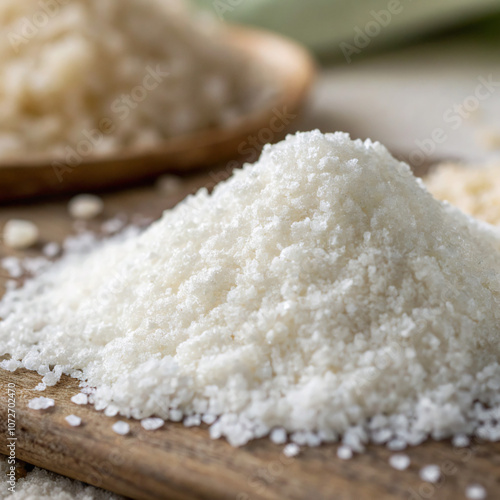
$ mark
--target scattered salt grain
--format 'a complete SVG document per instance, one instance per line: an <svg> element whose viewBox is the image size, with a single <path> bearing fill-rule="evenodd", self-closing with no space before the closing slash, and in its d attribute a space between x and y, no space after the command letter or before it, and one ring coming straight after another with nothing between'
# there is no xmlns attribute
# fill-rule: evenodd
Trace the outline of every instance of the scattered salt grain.
<svg viewBox="0 0 500 500"><path fill-rule="evenodd" d="M71 199L68 205L68 209L69 213L74 219L87 220L93 219L102 213L104 209L104 202L100 197L89 194L82 194L76 196Z"/></svg>
<svg viewBox="0 0 500 500"><path fill-rule="evenodd" d="M112 429L115 433L121 435L125 435L129 434L130 430L130 425L127 423L123 421L117 421L117 422L113 424Z"/></svg>
<svg viewBox="0 0 500 500"><path fill-rule="evenodd" d="M346 446L342 445L337 450L337 457L340 459L345 460L349 460L353 457L353 453L352 449Z"/></svg>
<svg viewBox="0 0 500 500"><path fill-rule="evenodd" d="M282 444L286 443L287 439L287 433L285 429L281 428L276 428L275 430L274 428L270 435L270 439L273 443L278 444Z"/></svg>
<svg viewBox="0 0 500 500"><path fill-rule="evenodd" d="M1 264L2 268L6 270L11 278L19 278L23 275L24 271L22 265L22 263L20 259L16 257L6 257L1 260Z"/></svg>
<svg viewBox="0 0 500 500"><path fill-rule="evenodd" d="M3 231L3 241L5 245L13 249L26 249L36 244L39 237L39 231L37 226L33 222L25 220L15 219L11 219L5 225Z"/></svg>
<svg viewBox="0 0 500 500"><path fill-rule="evenodd" d="M485 500L487 497L487 493L484 487L478 484L472 484L468 486L467 486L465 494L467 499L470 500Z"/></svg>
<svg viewBox="0 0 500 500"><path fill-rule="evenodd" d="M201 419L200 415L192 415L185 418L183 423L185 427L199 426L201 423Z"/></svg>
<svg viewBox="0 0 500 500"><path fill-rule="evenodd" d="M298 455L300 451L300 447L296 444L294 443L290 443L285 446L283 450L283 454L287 457L294 457Z"/></svg>
<svg viewBox="0 0 500 500"><path fill-rule="evenodd" d="M31 409L38 410L42 410L47 409L54 406L55 403L53 399L44 397L38 397L40 398L35 398L30 400L27 406Z"/></svg>
<svg viewBox="0 0 500 500"><path fill-rule="evenodd" d="M15 372L18 368L22 366L21 362L17 360L13 359L7 359L9 360L4 360L0 361L0 368L10 372Z"/></svg>
<svg viewBox="0 0 500 500"><path fill-rule="evenodd" d="M66 422L71 426L74 427L80 426L82 421L80 417L77 416L72 414L65 417Z"/></svg>
<svg viewBox="0 0 500 500"><path fill-rule="evenodd" d="M461 434L454 436L452 440L452 443L454 447L461 448L468 447L470 443L470 440L468 436Z"/></svg>
<svg viewBox="0 0 500 500"><path fill-rule="evenodd" d="M118 232L124 228L126 224L126 218L118 216L111 219L107 220L101 225L101 229L104 234L110 235Z"/></svg>
<svg viewBox="0 0 500 500"><path fill-rule="evenodd" d="M106 407L104 411L105 416L109 417L113 417L117 415L119 411L119 408L115 405L110 405Z"/></svg>
<svg viewBox="0 0 500 500"><path fill-rule="evenodd" d="M169 411L169 419L175 422L179 422L182 420L183 416L183 415L182 411L174 409L173 409Z"/></svg>
<svg viewBox="0 0 500 500"><path fill-rule="evenodd" d="M45 391L47 386L46 385L45 383L41 382L34 388L34 390L39 391Z"/></svg>
<svg viewBox="0 0 500 500"><path fill-rule="evenodd" d="M394 451L401 451L407 448L407 443L402 439L394 439L390 441L389 441L386 446L389 450Z"/></svg>
<svg viewBox="0 0 500 500"><path fill-rule="evenodd" d="M409 467L410 463L410 459L407 455L403 454L394 454L396 455L392 455L389 459L389 463L394 469L402 471L407 469Z"/></svg>
<svg viewBox="0 0 500 500"><path fill-rule="evenodd" d="M87 394L81 393L77 394L70 398L72 402L78 405L84 405L88 404L88 398Z"/></svg>
<svg viewBox="0 0 500 500"><path fill-rule="evenodd" d="M54 242L51 242L46 244L43 248L43 252L45 256L49 258L53 258L57 256L60 252L61 251L61 247L58 243Z"/></svg>
<svg viewBox="0 0 500 500"><path fill-rule="evenodd" d="M426 482L431 483L437 483L441 476L441 472L439 466L435 465L427 465L421 469L419 474L421 479Z"/></svg>
<svg viewBox="0 0 500 500"><path fill-rule="evenodd" d="M158 418L148 418L141 420L141 426L146 430L151 431L156 430L162 427L165 423L164 419Z"/></svg>

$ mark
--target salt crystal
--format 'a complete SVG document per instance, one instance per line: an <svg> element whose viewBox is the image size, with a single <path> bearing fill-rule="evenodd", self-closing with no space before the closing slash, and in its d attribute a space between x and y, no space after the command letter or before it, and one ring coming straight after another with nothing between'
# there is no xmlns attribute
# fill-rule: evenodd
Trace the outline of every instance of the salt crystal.
<svg viewBox="0 0 500 500"><path fill-rule="evenodd" d="M300 447L296 444L294 443L290 443L285 446L283 450L283 454L287 457L294 457L298 455L300 451Z"/></svg>
<svg viewBox="0 0 500 500"><path fill-rule="evenodd" d="M386 444L387 448L392 451L401 451L407 448L407 443L402 439L393 439Z"/></svg>
<svg viewBox="0 0 500 500"><path fill-rule="evenodd" d="M282 444L286 443L287 439L287 433L285 429L281 428L274 428L270 435L270 439L273 443L278 444Z"/></svg>
<svg viewBox="0 0 500 500"><path fill-rule="evenodd" d="M123 421L117 421L117 422L113 424L112 428L115 433L121 435L125 435L129 434L130 430L130 425L127 423Z"/></svg>
<svg viewBox="0 0 500 500"><path fill-rule="evenodd" d="M430 483L437 483L441 476L441 472L439 466L435 465L427 465L420 470L420 476L423 481Z"/></svg>
<svg viewBox="0 0 500 500"><path fill-rule="evenodd" d="M27 406L31 409L38 410L42 410L47 409L54 406L55 404L54 400L50 398L42 397L38 397L40 398L35 398L30 400Z"/></svg>
<svg viewBox="0 0 500 500"><path fill-rule="evenodd" d="M53 258L57 256L60 252L61 248L59 244L55 242L51 242L46 244L43 248L43 252L45 256L49 258Z"/></svg>
<svg viewBox="0 0 500 500"><path fill-rule="evenodd" d="M81 194L71 199L68 205L68 210L71 216L76 219L87 220L93 219L103 212L104 208L104 202L100 197L89 194Z"/></svg>
<svg viewBox="0 0 500 500"><path fill-rule="evenodd" d="M337 457L343 460L349 460L353 457L353 453L352 449L346 446L340 446L337 450Z"/></svg>
<svg viewBox="0 0 500 500"><path fill-rule="evenodd" d="M401 454L394 454L396 455L392 455L389 459L389 463L394 469L399 470L405 470L409 467L410 463L410 459L407 455Z"/></svg>
<svg viewBox="0 0 500 500"><path fill-rule="evenodd" d="M201 423L201 417L198 415L192 415L185 418L183 423L185 427L199 426Z"/></svg>
<svg viewBox="0 0 500 500"><path fill-rule="evenodd" d="M148 418L141 420L141 425L144 429L149 431L156 430L162 427L165 423L164 419L158 418Z"/></svg>
<svg viewBox="0 0 500 500"><path fill-rule="evenodd" d="M37 226L33 222L25 220L15 219L11 219L5 225L3 231L3 241L6 246L15 249L26 249L37 243L39 236L39 231Z"/></svg>
<svg viewBox="0 0 500 500"><path fill-rule="evenodd" d="M45 383L41 382L34 388L34 390L39 391L45 391L47 386L46 385Z"/></svg>
<svg viewBox="0 0 500 500"><path fill-rule="evenodd" d="M88 404L88 398L87 394L80 393L71 397L71 399L72 402L78 405L84 405Z"/></svg>
<svg viewBox="0 0 500 500"><path fill-rule="evenodd" d="M484 487L478 484L472 484L467 486L465 494L467 499L470 500L485 500L487 497L487 493Z"/></svg>
<svg viewBox="0 0 500 500"><path fill-rule="evenodd" d="M72 414L65 417L66 422L71 426L76 427L76 426L80 426L82 421L80 417L77 416Z"/></svg>
<svg viewBox="0 0 500 500"><path fill-rule="evenodd" d="M470 439L465 435L457 435L453 437L452 442L453 446L459 448L461 448L468 447L470 443Z"/></svg>

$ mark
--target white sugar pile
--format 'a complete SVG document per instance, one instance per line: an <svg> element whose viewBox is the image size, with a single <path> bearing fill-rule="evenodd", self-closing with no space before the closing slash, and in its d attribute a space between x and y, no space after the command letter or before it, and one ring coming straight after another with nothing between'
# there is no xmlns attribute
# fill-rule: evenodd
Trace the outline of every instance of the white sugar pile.
<svg viewBox="0 0 500 500"><path fill-rule="evenodd" d="M500 439L500 280L499 239L491 228L434 199L414 177L407 165L394 160L380 143L353 141L344 133L322 135L319 131L299 134L265 150L259 162L238 172L228 181L217 186L211 197L204 189L166 214L141 235L105 244L86 256L68 256L19 290L9 291L0 304L0 339L3 350L30 370L40 370L52 385L62 372L79 377L97 390L91 397L97 408L140 419L152 416L175 420L188 417L187 424L211 423L211 437L225 436L236 446L280 428L286 429L294 443L314 445L341 437L350 449L361 449L364 442L388 443L393 450L421 442L430 435L436 438L471 433L493 440Z"/></svg>

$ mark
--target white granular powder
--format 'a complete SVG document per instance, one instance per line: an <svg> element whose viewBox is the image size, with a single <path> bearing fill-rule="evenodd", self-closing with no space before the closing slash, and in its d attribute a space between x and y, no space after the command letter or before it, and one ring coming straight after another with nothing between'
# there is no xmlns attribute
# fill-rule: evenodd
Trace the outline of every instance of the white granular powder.
<svg viewBox="0 0 500 500"><path fill-rule="evenodd" d="M82 421L80 417L77 416L72 414L65 417L66 422L71 426L74 427L80 426Z"/></svg>
<svg viewBox="0 0 500 500"><path fill-rule="evenodd" d="M115 433L121 435L125 435L129 434L130 430L130 425L127 423L123 421L117 421L117 422L113 424L112 429Z"/></svg>
<svg viewBox="0 0 500 500"><path fill-rule="evenodd" d="M394 454L396 455L392 455L389 459L389 463L394 469L402 471L407 469L409 467L410 463L410 459L407 455L401 454Z"/></svg>
<svg viewBox="0 0 500 500"><path fill-rule="evenodd" d="M42 410L47 409L54 406L55 403L53 399L44 397L41 397L32 399L28 402L28 406L30 409L37 410Z"/></svg>
<svg viewBox="0 0 500 500"><path fill-rule="evenodd" d="M472 500L483 500L487 498L487 494L485 488L482 486L478 484L473 484L468 486L467 486L465 495L467 499Z"/></svg>
<svg viewBox="0 0 500 500"><path fill-rule="evenodd" d="M84 483L79 482L36 467L30 471L26 471L26 476L20 478L16 481L15 492L8 492L5 477L10 468L7 457L0 455L0 477L2 477L2 490L0 495L2 500L125 500L124 498L113 493L100 489L95 488Z"/></svg>
<svg viewBox="0 0 500 500"><path fill-rule="evenodd" d="M225 437L236 446L280 428L305 445L337 441L342 434L344 443L358 451L369 441L415 445L430 436L439 439L465 433L495 440L496 413L500 408L499 326L500 322L500 240L492 228L433 198L404 163L397 162L380 143L352 141L343 133L323 135L317 131L294 135L278 145L266 148L259 162L235 173L231 179L217 186L211 196L204 189L170 211L143 233L97 245L88 255L69 255L19 289L8 292L0 303L0 343L3 352L33 371L48 365L81 379L96 389L93 396L96 408L117 407L121 415L142 419L152 416L179 421L191 416L198 422L205 414L218 417L209 429L212 438Z"/></svg>
<svg viewBox="0 0 500 500"><path fill-rule="evenodd" d="M431 483L437 483L439 480L441 476L441 472L439 466L435 465L427 465L421 469L419 474L422 480Z"/></svg>
<svg viewBox="0 0 500 500"><path fill-rule="evenodd" d="M159 418L146 418L141 421L141 426L146 430L153 431L151 430L156 430L162 427L165 423L163 419Z"/></svg>

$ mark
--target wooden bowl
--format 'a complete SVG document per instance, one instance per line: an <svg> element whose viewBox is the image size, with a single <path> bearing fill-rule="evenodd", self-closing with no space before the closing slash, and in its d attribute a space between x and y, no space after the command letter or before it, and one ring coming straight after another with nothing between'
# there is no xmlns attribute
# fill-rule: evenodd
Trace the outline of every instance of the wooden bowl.
<svg viewBox="0 0 500 500"><path fill-rule="evenodd" d="M314 79L315 65L309 53L299 45L280 36L263 31L239 27L227 27L229 43L247 54L267 71L278 91L275 98L271 99L264 107L244 117L232 128L214 128L165 140L162 144L154 148L140 151L125 150L115 155L96 155L73 167L64 166L64 160L59 162L59 167L54 166L55 158L41 157L34 159L23 159L0 162L0 203L47 195L92 191L129 185L153 178L163 173L182 173L233 160L241 160L247 149L248 138L257 135L267 142L272 132L272 142L279 140L286 134L286 129L274 126L276 113L286 112L290 114L297 113ZM259 147L253 147L251 157L244 157L244 161L255 161Z"/></svg>

